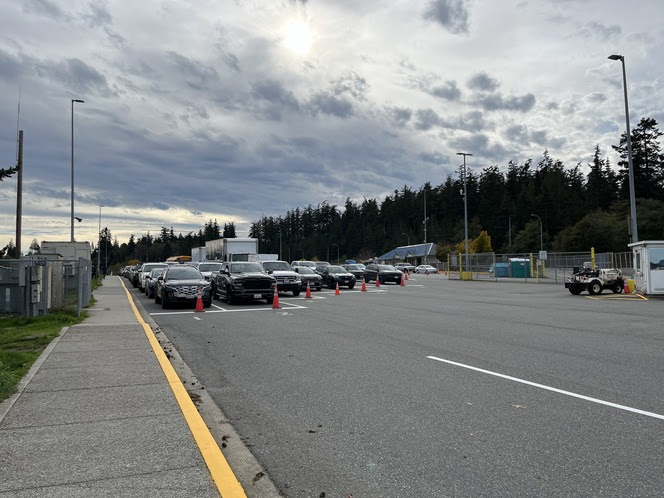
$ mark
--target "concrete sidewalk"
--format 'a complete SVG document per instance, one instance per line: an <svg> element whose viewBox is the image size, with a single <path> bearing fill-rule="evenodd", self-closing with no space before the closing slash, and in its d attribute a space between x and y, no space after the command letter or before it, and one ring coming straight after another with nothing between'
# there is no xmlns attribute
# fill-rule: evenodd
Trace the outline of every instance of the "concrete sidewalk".
<svg viewBox="0 0 664 498"><path fill-rule="evenodd" d="M0 405L0 496L61 496L65 497L101 496L218 497L219 493L154 352L133 311L119 277L108 277L94 293L97 303L83 323L70 328L50 345L21 384L20 392Z"/></svg>

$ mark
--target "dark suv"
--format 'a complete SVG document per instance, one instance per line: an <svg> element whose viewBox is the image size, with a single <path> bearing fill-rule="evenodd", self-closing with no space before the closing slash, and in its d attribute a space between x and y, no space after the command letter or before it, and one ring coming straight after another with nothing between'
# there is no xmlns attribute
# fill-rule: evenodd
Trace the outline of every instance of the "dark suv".
<svg viewBox="0 0 664 498"><path fill-rule="evenodd" d="M260 263L256 262L236 262L224 262L220 271L212 274L213 282L212 282L214 298L224 299L230 304L239 299L265 299L268 304L272 302L276 280L272 276L268 274Z"/></svg>

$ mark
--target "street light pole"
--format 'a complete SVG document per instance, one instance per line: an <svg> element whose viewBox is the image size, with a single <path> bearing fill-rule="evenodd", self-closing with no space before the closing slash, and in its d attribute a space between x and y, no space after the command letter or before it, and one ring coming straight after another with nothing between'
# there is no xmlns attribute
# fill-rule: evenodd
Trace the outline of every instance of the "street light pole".
<svg viewBox="0 0 664 498"><path fill-rule="evenodd" d="M464 197L464 227L465 249L465 257L466 265L468 265L469 255L468 229L467 200L466 163L466 156L472 156L472 153L458 152L457 155L463 155L463 175Z"/></svg>
<svg viewBox="0 0 664 498"><path fill-rule="evenodd" d="M624 56L615 54L608 57L611 60L620 60L622 65L623 84L626 126L626 133L628 153L629 192L630 194L630 212L632 243L638 242L638 233L636 207L635 194L634 175L632 153L630 123L629 117L628 98L626 80L626 76Z"/></svg>
<svg viewBox="0 0 664 498"><path fill-rule="evenodd" d="M405 235L407 237L408 245L409 247L410 245L410 239L408 234L404 232L402 232L401 235Z"/></svg>
<svg viewBox="0 0 664 498"><path fill-rule="evenodd" d="M71 99L71 221L71 229L70 242L75 242L74 233L74 111L74 103L84 103L84 101L80 99Z"/></svg>
<svg viewBox="0 0 664 498"><path fill-rule="evenodd" d="M542 221L541 217L535 214L531 213L531 216L536 217L538 218L540 227L540 251L544 250L543 249L543 238Z"/></svg>

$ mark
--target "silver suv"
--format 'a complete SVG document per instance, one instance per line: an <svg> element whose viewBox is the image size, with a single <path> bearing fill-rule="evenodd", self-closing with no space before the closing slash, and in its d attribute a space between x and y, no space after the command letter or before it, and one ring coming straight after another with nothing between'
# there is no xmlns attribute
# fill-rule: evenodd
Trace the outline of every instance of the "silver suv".
<svg viewBox="0 0 664 498"><path fill-rule="evenodd" d="M299 296L301 289L301 280L299 274L291 269L293 268L285 261L274 260L276 261L264 261L261 263L265 270L276 279L279 291L291 291L294 296Z"/></svg>

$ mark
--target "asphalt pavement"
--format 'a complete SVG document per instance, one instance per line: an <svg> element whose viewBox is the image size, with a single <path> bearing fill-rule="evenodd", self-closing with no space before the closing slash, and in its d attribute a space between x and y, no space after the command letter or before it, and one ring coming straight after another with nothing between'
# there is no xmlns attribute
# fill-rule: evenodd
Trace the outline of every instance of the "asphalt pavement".
<svg viewBox="0 0 664 498"><path fill-rule="evenodd" d="M135 309L119 277L105 278L102 286L94 292L96 303L83 323L67 328L50 344L21 383L17 394L0 404L0 496L67 496L115 496L204 497L245 495L209 433L181 382L169 372L165 355Z"/></svg>

